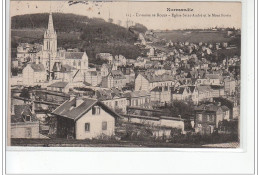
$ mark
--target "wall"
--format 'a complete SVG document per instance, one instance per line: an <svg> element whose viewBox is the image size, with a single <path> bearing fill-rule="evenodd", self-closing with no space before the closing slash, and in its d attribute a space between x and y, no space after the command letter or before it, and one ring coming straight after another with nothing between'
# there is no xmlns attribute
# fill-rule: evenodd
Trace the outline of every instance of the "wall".
<svg viewBox="0 0 260 175"><path fill-rule="evenodd" d="M33 86L34 84L34 72L32 68L31 69L30 65L28 65L23 69L22 73L23 71L23 84L27 86Z"/></svg>
<svg viewBox="0 0 260 175"><path fill-rule="evenodd" d="M101 108L100 110L100 114L98 115L92 115L92 109L87 112L86 114L76 121L76 139L91 139L100 136L101 134L105 134L106 135L111 136L114 134L115 124L115 118L111 115L105 111ZM102 123L103 121L107 121L107 129L106 131L102 131ZM90 131L85 131L85 123L90 123Z"/></svg>
<svg viewBox="0 0 260 175"><path fill-rule="evenodd" d="M12 123L11 126L11 138L40 138L39 129L39 122L30 122L26 123L22 122L20 123Z"/></svg>
<svg viewBox="0 0 260 175"><path fill-rule="evenodd" d="M145 79L142 75L138 75L136 79L135 80L135 91L144 90L148 91L149 89L149 83L147 79Z"/></svg>
<svg viewBox="0 0 260 175"><path fill-rule="evenodd" d="M161 119L160 121L160 125L163 126L175 128L181 129L183 133L184 131L184 121L173 120Z"/></svg>

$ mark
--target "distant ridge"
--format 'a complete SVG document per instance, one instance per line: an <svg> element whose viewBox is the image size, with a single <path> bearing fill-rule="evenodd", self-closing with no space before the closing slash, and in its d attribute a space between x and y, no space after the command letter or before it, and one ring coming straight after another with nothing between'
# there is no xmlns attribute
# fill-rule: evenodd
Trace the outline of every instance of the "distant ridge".
<svg viewBox="0 0 260 175"><path fill-rule="evenodd" d="M138 47L133 45L137 39L139 32L144 33L147 29L146 27L140 24L136 24L135 26L131 26L131 30L125 28L109 22L99 18L90 18L86 16L77 15L73 14L53 13L53 17L54 27L57 32L58 36L58 46L66 48L78 48L83 51L87 51L90 58L94 59L96 53L103 52L109 52L114 55L121 54L128 58L135 59L141 53ZM48 22L48 13L40 13L36 14L30 14L14 16L11 19L11 29L15 29L12 33L12 47L14 48L20 42L27 42L31 43L36 42L42 42L42 38L43 34L39 29L46 29ZM25 30L23 29L30 29L30 33ZM32 32L31 29L35 29L35 32Z"/></svg>

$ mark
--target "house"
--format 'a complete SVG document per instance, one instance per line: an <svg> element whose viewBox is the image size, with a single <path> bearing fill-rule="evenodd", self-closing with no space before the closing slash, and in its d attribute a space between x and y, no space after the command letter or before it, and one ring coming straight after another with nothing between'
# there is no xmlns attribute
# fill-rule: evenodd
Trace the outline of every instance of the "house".
<svg viewBox="0 0 260 175"><path fill-rule="evenodd" d="M196 106L199 102L199 92L197 87L195 86L188 86L190 91L191 99Z"/></svg>
<svg viewBox="0 0 260 175"><path fill-rule="evenodd" d="M61 52L60 55L59 54L61 60L63 64L67 64L78 70L85 71L89 70L88 69L88 57L86 53L87 52Z"/></svg>
<svg viewBox="0 0 260 175"><path fill-rule="evenodd" d="M219 123L220 122L224 120L224 117L227 115L224 115L223 108L220 106L211 103L209 104L203 104L195 108L195 132L204 135L212 134L214 131L218 129Z"/></svg>
<svg viewBox="0 0 260 175"><path fill-rule="evenodd" d="M226 79L225 77L223 81L224 83L224 90L227 95L233 95L235 92L236 86L236 82L234 78L232 77L226 77Z"/></svg>
<svg viewBox="0 0 260 175"><path fill-rule="evenodd" d="M165 86L166 87L160 87L158 86L154 88L150 91L151 97L151 102L156 103L163 103L161 104L170 103L171 101L171 92L169 87Z"/></svg>
<svg viewBox="0 0 260 175"><path fill-rule="evenodd" d="M112 63L113 65L118 66L126 66L127 62L126 58L124 56L120 55L116 55Z"/></svg>
<svg viewBox="0 0 260 175"><path fill-rule="evenodd" d="M118 71L119 70L123 73L126 78L126 83L130 83L135 81L135 74L134 70L130 67L122 66L124 67L118 67Z"/></svg>
<svg viewBox="0 0 260 175"><path fill-rule="evenodd" d="M213 97L218 97L226 95L225 94L224 90L224 86L218 85L210 85L211 91L212 98Z"/></svg>
<svg viewBox="0 0 260 175"><path fill-rule="evenodd" d="M106 77L108 75L111 68L110 67L108 64L102 64L100 71L101 71L101 75L102 77Z"/></svg>
<svg viewBox="0 0 260 175"><path fill-rule="evenodd" d="M109 64L112 64L113 59L113 55L109 53L100 53L96 55L96 58L99 59L107 60Z"/></svg>
<svg viewBox="0 0 260 175"><path fill-rule="evenodd" d="M166 86L170 87L174 86L175 82L174 78L170 75L166 74L156 76L156 75L149 74L139 73L135 79L135 91L146 90L144 91L149 91L158 86L162 86L160 87Z"/></svg>
<svg viewBox="0 0 260 175"><path fill-rule="evenodd" d="M63 81L70 81L71 77L71 74L75 73L77 70L73 67L67 64L63 64L65 65L61 65L59 71L56 71L55 74L55 79L61 79ZM54 67L56 70L55 66L56 67L54 63Z"/></svg>
<svg viewBox="0 0 260 175"><path fill-rule="evenodd" d="M69 87L70 89L69 84L69 82L65 82L61 81L60 82L56 82L51 84L47 86L47 90L60 92L67 93L69 92Z"/></svg>
<svg viewBox="0 0 260 175"><path fill-rule="evenodd" d="M160 112L162 111L151 109L136 107L128 107L128 111L126 115L123 115L124 119L125 120L131 123L140 124L137 126L154 126L150 128L152 129L153 136L158 137L163 136L170 137L171 135L171 131L175 129L176 129L180 131L180 133L185 133L184 128L184 120L179 117L174 117L161 115ZM155 113L160 114L158 115L154 115Z"/></svg>
<svg viewBox="0 0 260 175"><path fill-rule="evenodd" d="M198 92L198 100L199 102L207 100L205 101L207 101L211 99L212 97L212 91L210 87L211 86L203 85L201 86L197 86Z"/></svg>
<svg viewBox="0 0 260 175"><path fill-rule="evenodd" d="M47 80L47 74L44 68L44 65L42 64L30 63L32 64L27 64L27 66L23 69L22 74L23 80L23 84L26 86L32 86L39 85L43 83Z"/></svg>
<svg viewBox="0 0 260 175"><path fill-rule="evenodd" d="M37 44L20 43L19 44L17 47L17 60L20 62L24 62L22 63L29 61L33 62L35 59L35 58L39 56L39 54L43 49L43 45Z"/></svg>
<svg viewBox="0 0 260 175"><path fill-rule="evenodd" d="M39 132L40 129L39 122L36 118L32 113L30 106L26 104L27 105L12 105L11 114L11 138L41 138L41 134Z"/></svg>
<svg viewBox="0 0 260 175"><path fill-rule="evenodd" d="M103 103L95 99L79 98L72 97L66 101L51 113L57 118L57 136L61 138L87 139L97 138L103 135L111 136L114 135L115 129L115 125L116 121L120 116Z"/></svg>
<svg viewBox="0 0 260 175"><path fill-rule="evenodd" d="M127 98L127 104L128 106L137 107L149 107L150 105L149 106L150 100L150 93L147 93L149 92L142 90L144 91L138 91L128 92L123 95Z"/></svg>
<svg viewBox="0 0 260 175"><path fill-rule="evenodd" d="M230 110L228 119L226 118L228 120L232 120L236 119L235 120L239 118L239 113L240 107L238 103L238 100L235 98L230 98L232 97L227 98L221 97L216 97L212 99L214 100L213 101L220 104L225 106L229 108Z"/></svg>
<svg viewBox="0 0 260 175"><path fill-rule="evenodd" d="M101 83L102 79L101 72L97 71L88 71L84 73L84 82L86 82L93 86L97 86Z"/></svg>
<svg viewBox="0 0 260 175"><path fill-rule="evenodd" d="M98 100L99 100L112 109L116 111L119 111L123 113L126 113L127 103L127 99L121 92L114 88L108 90L106 89L101 89L96 91L96 96Z"/></svg>
<svg viewBox="0 0 260 175"><path fill-rule="evenodd" d="M226 106L221 106L223 113L223 120L225 120L229 121L230 119L230 109Z"/></svg>
<svg viewBox="0 0 260 175"><path fill-rule="evenodd" d="M218 74L206 74L205 77L208 81L207 82L208 84L206 85L220 85L221 83L221 76Z"/></svg>
<svg viewBox="0 0 260 175"><path fill-rule="evenodd" d="M111 87L119 88L123 88L126 84L126 78L123 73L119 70L111 70L111 71L108 75L108 76L102 79L102 87L107 88L113 88Z"/></svg>
<svg viewBox="0 0 260 175"><path fill-rule="evenodd" d="M171 92L172 100L183 100L183 101L191 99L191 95L189 87L178 87L176 88L171 88Z"/></svg>

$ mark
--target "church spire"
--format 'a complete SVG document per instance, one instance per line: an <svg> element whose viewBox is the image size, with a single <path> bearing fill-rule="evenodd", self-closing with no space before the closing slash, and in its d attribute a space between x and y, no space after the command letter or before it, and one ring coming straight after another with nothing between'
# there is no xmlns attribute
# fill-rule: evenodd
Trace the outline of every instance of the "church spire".
<svg viewBox="0 0 260 175"><path fill-rule="evenodd" d="M50 33L54 33L54 28L53 23L52 12L50 12L49 16L48 29L49 34Z"/></svg>
<svg viewBox="0 0 260 175"><path fill-rule="evenodd" d="M44 36L44 51L46 51L46 55L47 53L46 57L49 57L47 56L49 53L51 57L56 57L57 51L57 35L54 29L52 14L50 11L48 25L48 29L45 31Z"/></svg>

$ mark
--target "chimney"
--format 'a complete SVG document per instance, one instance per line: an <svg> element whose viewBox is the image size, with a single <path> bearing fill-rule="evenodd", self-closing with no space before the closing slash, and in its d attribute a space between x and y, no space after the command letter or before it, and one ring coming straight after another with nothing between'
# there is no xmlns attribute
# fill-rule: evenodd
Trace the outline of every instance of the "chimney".
<svg viewBox="0 0 260 175"><path fill-rule="evenodd" d="M32 103L32 114L35 114L35 104L33 100Z"/></svg>
<svg viewBox="0 0 260 175"><path fill-rule="evenodd" d="M36 64L39 64L39 58L36 58Z"/></svg>
<svg viewBox="0 0 260 175"><path fill-rule="evenodd" d="M76 97L76 107L77 107L83 103L84 101L82 97L78 97L77 99Z"/></svg>
<svg viewBox="0 0 260 175"><path fill-rule="evenodd" d="M70 96L70 101L74 99L75 97L76 99L76 95L72 94Z"/></svg>

